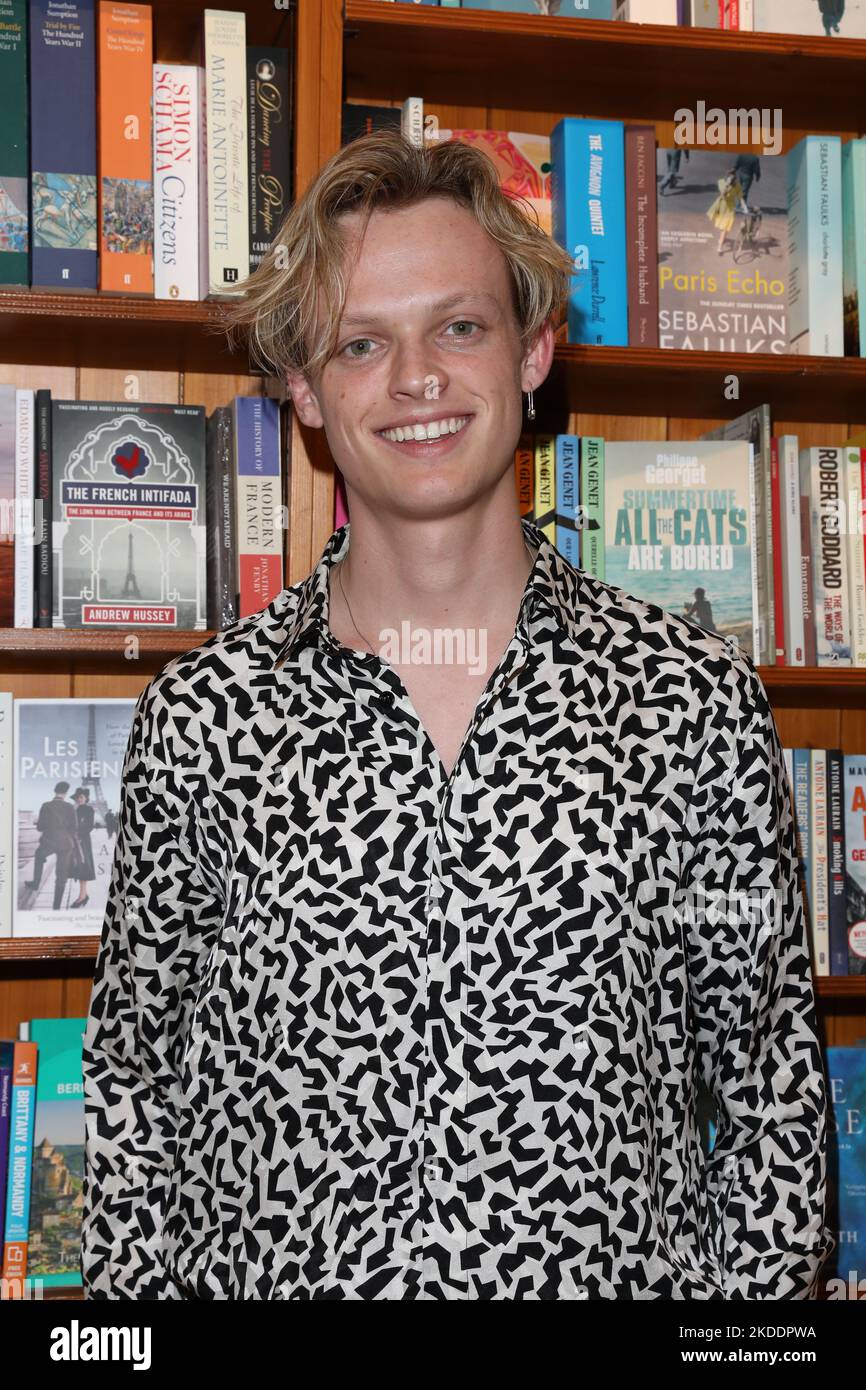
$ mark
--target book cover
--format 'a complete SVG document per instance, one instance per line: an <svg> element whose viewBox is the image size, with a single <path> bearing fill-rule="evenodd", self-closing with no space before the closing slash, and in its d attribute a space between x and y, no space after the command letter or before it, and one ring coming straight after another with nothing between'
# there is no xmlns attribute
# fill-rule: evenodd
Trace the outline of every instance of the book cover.
<svg viewBox="0 0 866 1390"><path fill-rule="evenodd" d="M842 356L844 349L843 314L843 260L841 140L834 135L809 135L797 143L787 155L787 179L789 251L788 324L789 330L788 352L797 355Z"/></svg>
<svg viewBox="0 0 866 1390"><path fill-rule="evenodd" d="M846 881L845 814L843 784L843 754L839 748L826 749L827 764L827 806L828 850L830 975L848 975L848 954L846 904Z"/></svg>
<svg viewBox="0 0 866 1390"><path fill-rule="evenodd" d="M846 505L845 543L848 578L852 666L866 667L866 539L864 535L864 501L863 482L866 471L866 451L858 447L844 447L844 477Z"/></svg>
<svg viewBox="0 0 866 1390"><path fill-rule="evenodd" d="M288 48L265 48L248 46L246 50L249 156L250 272L258 267L274 239L293 201L291 157L292 133L292 54Z"/></svg>
<svg viewBox="0 0 866 1390"><path fill-rule="evenodd" d="M11 937L13 913L12 873L14 828L13 821L14 752L13 743L13 696L11 692L0 690L0 939ZM4 1191L0 1180L0 1194Z"/></svg>
<svg viewBox="0 0 866 1390"><path fill-rule="evenodd" d="M862 0L754 0L754 30L758 31L856 39L866 37L866 3Z"/></svg>
<svg viewBox="0 0 866 1390"><path fill-rule="evenodd" d="M801 516L799 466L799 440L797 435L782 435L778 440L781 504L780 543L783 596L783 630L787 665L802 666L806 664L804 622L804 607L802 601L802 583Z"/></svg>
<svg viewBox="0 0 866 1390"><path fill-rule="evenodd" d="M847 949L847 973L853 975L866 975L866 750L861 754L845 754L843 762L843 786L845 829L845 865Z"/></svg>
<svg viewBox="0 0 866 1390"><path fill-rule="evenodd" d="M863 356L866 345L866 244L866 139L852 139L843 143L841 150L843 222L843 342L845 356ZM860 312L861 299L864 304L864 313L862 319Z"/></svg>
<svg viewBox="0 0 866 1390"><path fill-rule="evenodd" d="M755 523L753 530L754 568L757 593L757 641L754 659L756 664L771 665L776 663L776 625L774 600L775 582L775 559L771 521L772 509L771 412L768 404L746 412L718 428L700 435L703 440L746 440L754 447Z"/></svg>
<svg viewBox="0 0 866 1390"><path fill-rule="evenodd" d="M813 934L812 914L810 830L811 826L810 796L811 792L811 750L796 746L793 750L793 795L795 818L795 830L798 855L798 877L810 942Z"/></svg>
<svg viewBox="0 0 866 1390"><path fill-rule="evenodd" d="M203 51L202 65L205 71L205 147L207 174L206 212L208 239L208 294L213 297L240 294L239 283L249 274L249 170L246 79L246 17L243 11L205 9L202 33Z"/></svg>
<svg viewBox="0 0 866 1390"><path fill-rule="evenodd" d="M5 1225L5 1198L7 1186L10 1138L11 1104L14 1052L14 1041L0 1039L0 1252L3 1248Z"/></svg>
<svg viewBox="0 0 866 1390"><path fill-rule="evenodd" d="M53 586L55 627L204 629L206 625L206 569L205 412L202 406L86 401L52 401L53 487Z"/></svg>
<svg viewBox="0 0 866 1390"><path fill-rule="evenodd" d="M785 636L784 607L784 585L782 565L782 497L781 468L778 439L771 439L772 518L771 533L773 568L773 594L772 611L775 634L775 644L774 657L776 664L782 666L789 664Z"/></svg>
<svg viewBox="0 0 866 1390"><path fill-rule="evenodd" d="M749 444L742 442L624 442L605 440L605 579L635 597L683 616L710 632L735 640L753 661L752 541Z"/></svg>
<svg viewBox="0 0 866 1390"><path fill-rule="evenodd" d="M51 524L52 506L51 483L51 391L46 388L36 389L34 406L35 490L35 563L34 627L52 627L52 543Z"/></svg>
<svg viewBox="0 0 866 1390"><path fill-rule="evenodd" d="M28 1245L27 1282L32 1295L40 1288L81 1287L80 1252L85 1136L82 1047L87 1018L32 1018L28 1026L29 1039L39 1047Z"/></svg>
<svg viewBox="0 0 866 1390"><path fill-rule="evenodd" d="M37 1068L37 1046L34 1042L15 1040L14 1045L7 1179L6 1188L2 1278L5 1297L11 1299L25 1297L25 1279L28 1261L28 1240Z"/></svg>
<svg viewBox="0 0 866 1390"><path fill-rule="evenodd" d="M851 666L851 634L847 566L847 549L840 524L845 478L844 447L817 447L800 451L801 492L810 494L810 520L814 591L814 620L816 635L816 660L818 666Z"/></svg>
<svg viewBox="0 0 866 1390"><path fill-rule="evenodd" d="M666 25L678 25L678 0L618 0L615 19L620 22Z"/></svg>
<svg viewBox="0 0 866 1390"><path fill-rule="evenodd" d="M555 492L556 476L555 469L556 435L544 434L535 434L534 486L535 500L535 524L554 545L556 540L556 496Z"/></svg>
<svg viewBox="0 0 866 1390"><path fill-rule="evenodd" d="M655 182L656 150L655 127L626 125L624 132L628 293L628 329L630 346L658 347L658 282L656 265L658 236Z"/></svg>
<svg viewBox="0 0 866 1390"><path fill-rule="evenodd" d="M282 542L283 538L279 408L276 400L270 397L236 396L233 402L233 450L235 471L237 531L238 579L241 618L259 611L270 603L283 587Z"/></svg>
<svg viewBox="0 0 866 1390"><path fill-rule="evenodd" d="M615 346L628 346L628 281L626 236L624 127L622 121L569 118L558 121L551 132L551 201L553 238L572 255L575 267L568 298L567 325L568 342Z"/></svg>
<svg viewBox="0 0 866 1390"><path fill-rule="evenodd" d="M788 352L788 235L785 157L680 146L657 151L659 346L670 349L782 354Z"/></svg>
<svg viewBox="0 0 866 1390"><path fill-rule="evenodd" d="M605 441L602 437L581 437L580 446L580 462L579 515L581 536L580 541L581 569L595 577L605 581L606 550L605 542Z"/></svg>
<svg viewBox="0 0 866 1390"><path fill-rule="evenodd" d="M30 123L31 145L30 176L32 255L32 288L54 291L95 292L97 288L98 211L97 206L96 53L94 0L30 0Z"/></svg>
<svg viewBox="0 0 866 1390"><path fill-rule="evenodd" d="M28 187L29 176L27 11L26 0L0 0L0 27L2 34L0 45L0 179L0 288L27 288L30 283L30 253Z"/></svg>
<svg viewBox="0 0 866 1390"><path fill-rule="evenodd" d="M535 441L534 434L530 432L522 432L514 455L515 467L515 482L520 516L534 521L534 471Z"/></svg>
<svg viewBox="0 0 866 1390"><path fill-rule="evenodd" d="M823 1269L827 1300L845 1299L857 1296L866 1270L866 1116L866 1047L829 1045L826 1049L829 1100L827 1158L827 1197L828 1225L835 1242Z"/></svg>
<svg viewBox="0 0 866 1390"><path fill-rule="evenodd" d="M495 166L501 189L521 202L530 219L535 216L541 229L550 235L552 231L551 186L551 144L549 139L541 134L512 131L479 129L457 129L438 127L436 137L439 142L458 140L481 149Z"/></svg>
<svg viewBox="0 0 866 1390"><path fill-rule="evenodd" d="M14 709L15 782L14 895L13 936L99 935L104 918L117 830L123 763L132 723L135 699L106 697L30 698L16 699Z"/></svg>
<svg viewBox="0 0 866 1390"><path fill-rule="evenodd" d="M213 411L206 424L207 474L207 577L208 585L207 616L208 628L224 631L239 619L236 492L233 461L231 409L227 406L220 406Z"/></svg>
<svg viewBox="0 0 866 1390"><path fill-rule="evenodd" d="M810 753L810 853L813 936L813 967L816 976L828 976L830 972L829 919L829 860L826 750L811 748Z"/></svg>
<svg viewBox="0 0 866 1390"><path fill-rule="evenodd" d="M153 296L153 235L154 230L152 120L153 52L152 15L151 5L120 3L116 0L98 0L98 88L99 218L100 232L99 287L102 292Z"/></svg>
<svg viewBox="0 0 866 1390"><path fill-rule="evenodd" d="M555 507L555 544L560 553L576 568L580 568L579 543L580 534L577 511L579 496L579 437L572 434L556 434L555 439L555 478L554 485Z"/></svg>
<svg viewBox="0 0 866 1390"><path fill-rule="evenodd" d="M812 548L811 523L811 483L810 470L801 467L798 456L800 503L801 575L801 587L800 592L803 611L804 655L804 664L811 667L817 665L817 636L815 616L815 581Z"/></svg>
<svg viewBox="0 0 866 1390"><path fill-rule="evenodd" d="M200 230L204 181L200 119L202 71L196 65L154 64L153 71L154 192L154 294L157 299L197 301L205 297L206 289Z"/></svg>
<svg viewBox="0 0 866 1390"><path fill-rule="evenodd" d="M16 523L14 601L16 627L33 628L35 613L35 548L37 523L36 502L36 463L34 443L35 419L35 391L27 388L15 388L15 519Z"/></svg>

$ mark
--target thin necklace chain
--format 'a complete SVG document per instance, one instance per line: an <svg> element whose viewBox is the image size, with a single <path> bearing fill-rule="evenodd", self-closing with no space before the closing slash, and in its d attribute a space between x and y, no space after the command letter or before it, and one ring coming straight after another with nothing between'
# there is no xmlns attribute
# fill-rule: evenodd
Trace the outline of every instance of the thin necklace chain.
<svg viewBox="0 0 866 1390"><path fill-rule="evenodd" d="M337 575L343 597L353 625L358 635L365 643L372 654L375 655L374 650L368 639L359 629L354 617L345 589L342 576L342 560L337 567ZM525 546L533 565L536 557L536 551L530 547L528 543L524 541Z"/></svg>

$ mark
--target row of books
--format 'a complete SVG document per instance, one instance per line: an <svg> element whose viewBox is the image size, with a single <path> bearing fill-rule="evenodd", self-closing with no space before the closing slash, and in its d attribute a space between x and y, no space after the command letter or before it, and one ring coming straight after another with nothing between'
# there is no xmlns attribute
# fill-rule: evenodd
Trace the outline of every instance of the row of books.
<svg viewBox="0 0 866 1390"><path fill-rule="evenodd" d="M866 7L861 0L408 0L415 4L550 16L554 15L624 22L690 26L734 30L861 38L866 37Z"/></svg>
<svg viewBox="0 0 866 1390"><path fill-rule="evenodd" d="M350 102L343 106L342 143L375 129L394 127L419 146L456 139L480 148L495 164L503 190L523 200L542 228L570 250L576 266L568 299L567 338L570 343L727 352L835 356L866 356L866 313L860 314L859 300L866 292L866 140L827 135L806 135L786 154L777 153L782 136L767 112L709 109L704 102L678 112L674 147L657 148L655 126L575 117L560 120L548 136L512 131L442 128L416 95L396 107ZM748 148L753 143L767 152L758 155Z"/></svg>
<svg viewBox="0 0 866 1390"><path fill-rule="evenodd" d="M0 1039L0 1250L2 1257L0 1299L41 1298L46 1290L81 1287L80 1257L85 1147L85 1127L82 1055L86 1018L35 1018L19 1024L17 1040Z"/></svg>
<svg viewBox="0 0 866 1390"><path fill-rule="evenodd" d="M521 515L533 521L574 567L737 643L758 665L866 667L866 542L863 501L866 490L866 442L801 449L796 435L771 438L767 406L696 440L634 442L567 434L523 434L515 452L516 487Z"/></svg>
<svg viewBox="0 0 866 1390"><path fill-rule="evenodd" d="M282 501L284 414L275 398L241 395L207 415L203 405L52 399L51 392L0 385L0 626L84 628L218 630L264 608L283 587L283 534L286 522Z"/></svg>
<svg viewBox="0 0 866 1390"><path fill-rule="evenodd" d="M866 752L847 755L839 749L784 747L783 752L795 818L803 898L809 929L815 976L866 975Z"/></svg>
<svg viewBox="0 0 866 1390"><path fill-rule="evenodd" d="M239 284L259 265L291 203L292 53L291 48L247 46L245 11L207 9L203 11L199 63L155 63L152 5L99 0L4 0L0 69L0 289L66 290L189 300L237 294Z"/></svg>

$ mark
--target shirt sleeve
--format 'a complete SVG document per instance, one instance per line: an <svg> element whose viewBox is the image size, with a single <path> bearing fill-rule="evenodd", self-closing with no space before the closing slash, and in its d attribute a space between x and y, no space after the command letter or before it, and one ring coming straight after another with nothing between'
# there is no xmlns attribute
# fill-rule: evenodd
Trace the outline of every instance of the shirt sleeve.
<svg viewBox="0 0 866 1390"><path fill-rule="evenodd" d="M739 652L725 660L722 678L713 692L709 734L699 759L682 866L680 911L684 935L697 1066L718 1107L718 1136L704 1170L715 1250L726 1298L786 1300L816 1298L818 1269L836 1242L825 1228L827 1088L818 1031L807 928L798 882L794 816L781 745L766 692L750 658Z"/></svg>
<svg viewBox="0 0 866 1390"><path fill-rule="evenodd" d="M171 710L158 675L145 687L136 704L124 761L115 852L84 1040L85 1155L80 1263L86 1299L179 1299L183 1295L165 1271L162 1238L178 1128L178 1079L186 1028L208 939L221 916L220 902L203 882L194 850L195 750L180 746L172 731Z"/></svg>

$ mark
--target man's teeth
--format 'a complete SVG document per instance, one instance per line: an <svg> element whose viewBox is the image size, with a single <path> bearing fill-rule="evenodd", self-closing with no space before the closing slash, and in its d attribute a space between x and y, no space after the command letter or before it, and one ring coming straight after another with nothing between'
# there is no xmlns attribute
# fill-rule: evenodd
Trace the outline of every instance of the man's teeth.
<svg viewBox="0 0 866 1390"><path fill-rule="evenodd" d="M420 423L413 426L400 427L390 430L384 430L379 432L384 437L394 442L434 440L448 433L457 433L467 422L470 417L451 417L429 422L426 426Z"/></svg>

